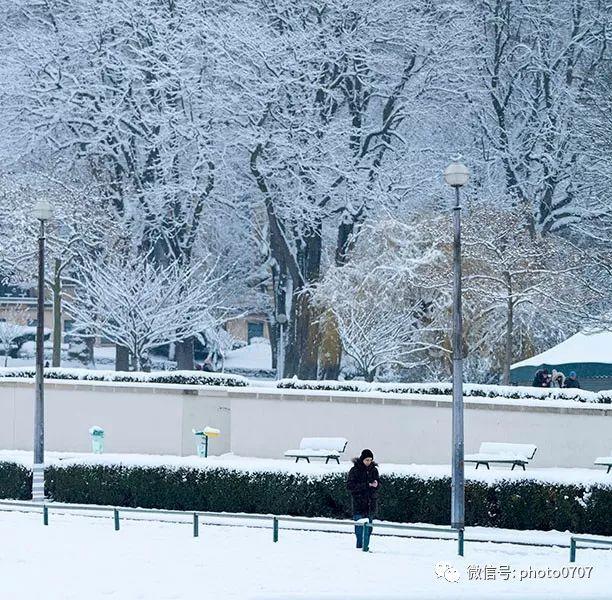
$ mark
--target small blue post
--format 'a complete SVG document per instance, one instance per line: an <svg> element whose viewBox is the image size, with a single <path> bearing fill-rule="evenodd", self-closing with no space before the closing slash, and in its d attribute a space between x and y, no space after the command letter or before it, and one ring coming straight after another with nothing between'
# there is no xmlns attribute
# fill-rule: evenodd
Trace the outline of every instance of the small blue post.
<svg viewBox="0 0 612 600"><path fill-rule="evenodd" d="M464 531L463 529L459 529L458 534L458 555L460 556L464 556Z"/></svg>
<svg viewBox="0 0 612 600"><path fill-rule="evenodd" d="M120 527L119 515L119 511L116 509L114 509L114 527L115 531L119 531Z"/></svg>
<svg viewBox="0 0 612 600"><path fill-rule="evenodd" d="M194 512L193 519L193 536L198 538L199 534L199 521L198 514Z"/></svg>
<svg viewBox="0 0 612 600"><path fill-rule="evenodd" d="M574 538L572 537L570 541L570 562L573 563L576 561L576 542Z"/></svg>
<svg viewBox="0 0 612 600"><path fill-rule="evenodd" d="M43 507L43 524L46 526L48 526L48 508L45 504Z"/></svg>

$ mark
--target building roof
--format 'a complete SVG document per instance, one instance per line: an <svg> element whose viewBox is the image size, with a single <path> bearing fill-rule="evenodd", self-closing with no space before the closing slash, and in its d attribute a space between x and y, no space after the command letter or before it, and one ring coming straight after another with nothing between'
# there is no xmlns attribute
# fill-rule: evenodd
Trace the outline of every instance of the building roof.
<svg viewBox="0 0 612 600"><path fill-rule="evenodd" d="M612 331L583 331L572 336L566 340L544 352L535 356L513 364L512 369L523 367L536 367L544 364L549 365L557 365L583 363L599 363L612 365Z"/></svg>

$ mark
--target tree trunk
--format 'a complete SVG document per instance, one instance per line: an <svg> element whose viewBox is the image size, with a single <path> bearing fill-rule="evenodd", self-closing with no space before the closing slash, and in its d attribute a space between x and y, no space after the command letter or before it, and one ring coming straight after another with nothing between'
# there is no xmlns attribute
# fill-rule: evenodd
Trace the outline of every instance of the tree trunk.
<svg viewBox="0 0 612 600"><path fill-rule="evenodd" d="M277 370L279 357L279 346L280 326L275 322L271 318L268 321L268 329L270 333L271 361L271 366L272 370Z"/></svg>
<svg viewBox="0 0 612 600"><path fill-rule="evenodd" d="M177 370L194 370L194 341L193 336L184 340L176 343L175 354L175 359L177 363Z"/></svg>
<svg viewBox="0 0 612 600"><path fill-rule="evenodd" d="M61 367L61 352L62 330L62 325L61 316L62 312L61 299L61 279L60 275L61 269L61 262L59 258L56 258L54 264L54 276L52 288L53 300L53 338L52 361L52 367Z"/></svg>
<svg viewBox="0 0 612 600"><path fill-rule="evenodd" d="M320 333L321 339L319 355L319 377L322 379L333 380L337 380L339 376L342 351L342 347L337 325L337 321L332 311L328 310L322 320L320 328Z"/></svg>
<svg viewBox="0 0 612 600"><path fill-rule="evenodd" d="M94 351L95 343L95 337L88 337L85 339L85 343L87 351L87 357L86 359L88 364L95 367L95 355Z"/></svg>
<svg viewBox="0 0 612 600"><path fill-rule="evenodd" d="M299 295L297 300L295 345L299 353L297 369L297 375L299 379L306 380L310 380L317 379L318 373L318 361L319 327L317 321L318 314L312 303L312 298L310 292L304 292Z"/></svg>
<svg viewBox="0 0 612 600"><path fill-rule="evenodd" d="M115 371L129 371L129 357L130 353L128 348L117 344L115 347L116 352L115 367Z"/></svg>
<svg viewBox="0 0 612 600"><path fill-rule="evenodd" d="M507 319L505 335L505 345L504 360L502 384L505 385L509 385L510 381L510 371L512 360L513 338L513 299L511 295L509 295L507 305Z"/></svg>

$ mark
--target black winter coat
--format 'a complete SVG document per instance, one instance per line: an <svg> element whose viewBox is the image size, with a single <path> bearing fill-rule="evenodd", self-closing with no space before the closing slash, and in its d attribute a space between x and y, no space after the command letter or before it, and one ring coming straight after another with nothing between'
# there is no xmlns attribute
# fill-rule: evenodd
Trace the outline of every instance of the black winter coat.
<svg viewBox="0 0 612 600"><path fill-rule="evenodd" d="M546 374L541 370L537 370L532 383L532 387L551 387L551 380L548 374Z"/></svg>
<svg viewBox="0 0 612 600"><path fill-rule="evenodd" d="M379 474L376 463L372 462L370 466L366 467L364 463L356 457L353 461L354 465L349 472L347 482L347 489L351 492L353 503L353 515L358 514L364 517L372 517L376 511L378 490L380 489L380 485ZM378 481L379 486L375 488L369 486L373 481Z"/></svg>

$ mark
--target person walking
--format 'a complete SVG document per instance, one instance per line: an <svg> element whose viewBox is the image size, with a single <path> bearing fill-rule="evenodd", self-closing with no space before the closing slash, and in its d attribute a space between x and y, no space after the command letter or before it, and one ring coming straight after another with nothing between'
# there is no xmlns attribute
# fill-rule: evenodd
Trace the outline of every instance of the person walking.
<svg viewBox="0 0 612 600"><path fill-rule="evenodd" d="M575 388L580 389L581 387L575 371L570 371L569 376L565 379L565 383L564 387L567 388Z"/></svg>
<svg viewBox="0 0 612 600"><path fill-rule="evenodd" d="M378 466L374 459L372 451L368 449L363 449L359 457L353 459L353 466L349 472L347 482L347 488L350 492L352 496L352 504L353 520L358 521L362 519L368 519L370 524L376 511L378 490L380 486ZM355 525L356 545L357 548L362 548L363 542L363 525Z"/></svg>

